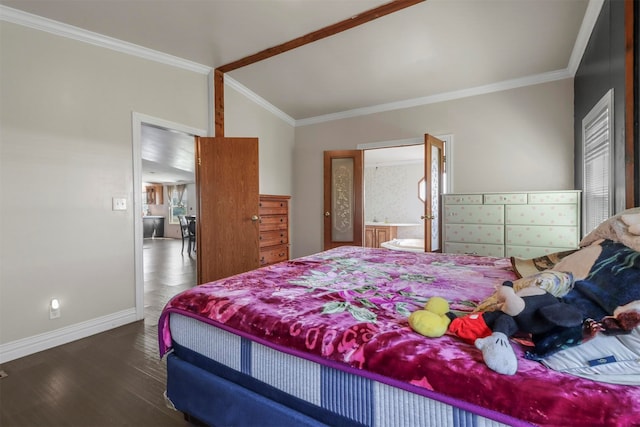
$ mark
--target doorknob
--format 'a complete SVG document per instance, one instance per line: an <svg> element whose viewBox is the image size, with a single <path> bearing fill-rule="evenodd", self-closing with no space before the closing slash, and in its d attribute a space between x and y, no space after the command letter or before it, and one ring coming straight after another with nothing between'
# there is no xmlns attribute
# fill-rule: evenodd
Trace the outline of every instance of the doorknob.
<svg viewBox="0 0 640 427"><path fill-rule="evenodd" d="M252 222L253 220L254 222L259 220L259 217L257 215L253 215L251 218Z"/></svg>
<svg viewBox="0 0 640 427"><path fill-rule="evenodd" d="M325 217L329 217L331 215L329 211L325 212L324 215Z"/></svg>
<svg viewBox="0 0 640 427"><path fill-rule="evenodd" d="M423 215L422 217L421 215L421 219L428 219L432 220L430 219L435 219L435 216L429 215Z"/></svg>

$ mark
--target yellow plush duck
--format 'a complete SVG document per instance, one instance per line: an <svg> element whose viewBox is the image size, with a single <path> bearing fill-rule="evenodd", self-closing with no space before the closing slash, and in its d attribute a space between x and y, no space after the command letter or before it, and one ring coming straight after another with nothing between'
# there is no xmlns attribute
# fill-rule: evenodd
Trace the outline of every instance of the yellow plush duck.
<svg viewBox="0 0 640 427"><path fill-rule="evenodd" d="M418 310L411 313L408 320L410 325L413 330L424 336L434 338L443 336L446 333L451 320L446 314L449 312L449 303L443 297L431 297L425 305L424 309Z"/></svg>

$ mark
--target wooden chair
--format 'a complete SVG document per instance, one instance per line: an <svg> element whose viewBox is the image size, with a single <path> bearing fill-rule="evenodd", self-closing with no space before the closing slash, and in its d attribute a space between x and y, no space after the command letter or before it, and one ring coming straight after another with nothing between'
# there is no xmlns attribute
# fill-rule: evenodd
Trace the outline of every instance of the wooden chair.
<svg viewBox="0 0 640 427"><path fill-rule="evenodd" d="M184 250L185 239L188 241L188 254L191 255L192 247L195 252L196 235L195 232L195 221L189 221L185 216L181 215L179 217L181 234L182 238L182 242L181 255Z"/></svg>

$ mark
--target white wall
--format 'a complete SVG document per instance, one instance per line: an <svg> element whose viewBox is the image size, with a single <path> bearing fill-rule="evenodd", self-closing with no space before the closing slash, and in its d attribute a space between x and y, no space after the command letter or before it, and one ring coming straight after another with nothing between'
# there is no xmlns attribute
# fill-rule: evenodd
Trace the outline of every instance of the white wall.
<svg viewBox="0 0 640 427"><path fill-rule="evenodd" d="M2 21L0 27L1 139L1 183L0 258L2 263L0 277L0 343L4 344L108 316L115 324L128 320L135 305L134 266L132 133L132 110L205 129L208 122L207 75L176 68ZM61 317L50 321L48 306L52 296L61 299ZM112 197L126 197L129 210L111 211Z"/></svg>
<svg viewBox="0 0 640 427"><path fill-rule="evenodd" d="M200 129L206 129L209 123L207 74L144 59L26 27L0 21L0 271L0 362L135 320L134 211L133 207L132 112ZM277 194L290 194L292 190L291 163L294 132L291 126L230 90L225 90L225 101L228 136L256 136L260 138L260 167L261 191ZM48 305L53 296L61 300L61 317L50 321ZM129 209L123 212L110 210L112 197L126 197Z"/></svg>
<svg viewBox="0 0 640 427"><path fill-rule="evenodd" d="M454 140L453 165L453 192L464 192L573 189L573 79L558 81L422 106L311 125L296 128L296 142L293 161L295 182L293 195L295 232L293 256L298 257L322 250L323 150L355 149L358 144L385 141L419 138L425 133L436 135L452 135Z"/></svg>
<svg viewBox="0 0 640 427"><path fill-rule="evenodd" d="M264 109L229 86L225 86L225 137L259 137L259 190L261 194L291 195L293 183L292 172L292 164L294 141L294 127L277 118L274 114Z"/></svg>

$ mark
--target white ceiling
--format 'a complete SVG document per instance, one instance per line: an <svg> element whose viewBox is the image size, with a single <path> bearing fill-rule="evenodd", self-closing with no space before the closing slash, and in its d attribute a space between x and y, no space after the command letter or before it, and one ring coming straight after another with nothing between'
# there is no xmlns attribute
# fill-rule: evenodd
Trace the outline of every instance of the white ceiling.
<svg viewBox="0 0 640 427"><path fill-rule="evenodd" d="M252 93L262 98L297 125L357 112L462 96L481 90L487 91L573 76L603 0L428 0L347 31L231 72L227 75ZM338 22L388 2L377 0L139 0L125 1L103 0L0 0L0 4L16 9L215 68Z"/></svg>

